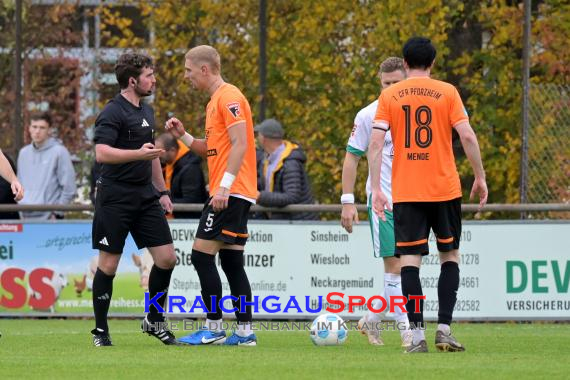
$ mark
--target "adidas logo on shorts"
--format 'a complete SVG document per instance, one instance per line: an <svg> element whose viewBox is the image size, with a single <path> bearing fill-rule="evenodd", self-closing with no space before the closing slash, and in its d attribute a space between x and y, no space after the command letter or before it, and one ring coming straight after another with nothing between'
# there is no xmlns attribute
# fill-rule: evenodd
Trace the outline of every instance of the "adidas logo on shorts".
<svg viewBox="0 0 570 380"><path fill-rule="evenodd" d="M109 300L110 298L110 297L108 293L106 293L102 295L97 297L98 300Z"/></svg>
<svg viewBox="0 0 570 380"><path fill-rule="evenodd" d="M100 240L99 243L100 244L104 245L109 246L109 244L106 238L107 237L102 237L104 238Z"/></svg>

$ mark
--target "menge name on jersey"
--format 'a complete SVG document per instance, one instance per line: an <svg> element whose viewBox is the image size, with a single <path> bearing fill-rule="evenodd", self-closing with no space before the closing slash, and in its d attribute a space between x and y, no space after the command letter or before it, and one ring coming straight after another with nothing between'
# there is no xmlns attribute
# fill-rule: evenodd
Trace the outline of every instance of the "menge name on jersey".
<svg viewBox="0 0 570 380"><path fill-rule="evenodd" d="M410 160L429 160L430 158L430 154L428 153L407 153L407 159Z"/></svg>

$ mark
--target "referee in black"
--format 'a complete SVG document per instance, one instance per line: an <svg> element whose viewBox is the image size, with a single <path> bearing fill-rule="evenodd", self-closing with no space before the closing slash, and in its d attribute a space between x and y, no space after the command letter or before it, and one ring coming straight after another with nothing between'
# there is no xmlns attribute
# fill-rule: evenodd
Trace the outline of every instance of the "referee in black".
<svg viewBox="0 0 570 380"><path fill-rule="evenodd" d="M120 56L115 67L115 74L121 90L104 108L95 121L94 137L96 160L101 164L101 176L97 183L94 219L92 229L92 247L99 250L98 267L93 280L93 303L96 327L92 332L94 346L111 346L107 317L112 295L113 281L128 233L130 232L138 248L148 248L155 262L149 275L149 297L153 298L158 292L166 292L157 302L163 306L176 260L170 230L164 212L172 212L172 204L163 179L159 158L163 150L154 148L154 110L141 100L154 92L156 82L152 59L146 55L129 53ZM177 344L174 335L163 326L164 316L152 305L150 311L145 317L142 324L143 331L167 344Z"/></svg>

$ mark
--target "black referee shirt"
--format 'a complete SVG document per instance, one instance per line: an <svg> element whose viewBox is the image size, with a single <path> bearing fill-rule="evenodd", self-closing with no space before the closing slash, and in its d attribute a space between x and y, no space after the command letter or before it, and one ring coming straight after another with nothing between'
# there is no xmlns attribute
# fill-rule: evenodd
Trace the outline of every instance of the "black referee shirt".
<svg viewBox="0 0 570 380"><path fill-rule="evenodd" d="M139 108L132 104L119 93L110 101L106 105L96 119L94 133L94 143L108 145L114 148L129 150L136 150L146 143L154 143L154 112L152 108L141 101ZM146 160L140 160L119 164L101 164L101 178L134 184L147 184L152 182L152 161Z"/></svg>

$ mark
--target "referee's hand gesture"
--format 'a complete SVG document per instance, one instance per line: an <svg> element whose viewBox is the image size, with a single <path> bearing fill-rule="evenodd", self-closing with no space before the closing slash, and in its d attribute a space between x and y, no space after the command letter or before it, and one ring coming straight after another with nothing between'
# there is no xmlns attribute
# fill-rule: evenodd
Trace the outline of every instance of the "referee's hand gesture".
<svg viewBox="0 0 570 380"><path fill-rule="evenodd" d="M154 159L159 157L161 153L165 152L164 151L163 149L158 149L153 147L155 146L151 143L146 143L142 145L142 146L139 150L141 156L140 160L154 160Z"/></svg>

